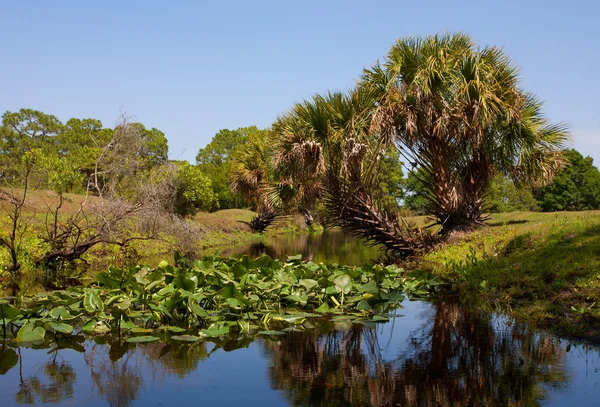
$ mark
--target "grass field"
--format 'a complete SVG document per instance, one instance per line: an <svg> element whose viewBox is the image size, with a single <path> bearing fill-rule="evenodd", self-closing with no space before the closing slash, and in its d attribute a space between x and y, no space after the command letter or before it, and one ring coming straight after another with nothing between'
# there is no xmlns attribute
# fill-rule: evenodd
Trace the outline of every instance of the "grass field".
<svg viewBox="0 0 600 407"><path fill-rule="evenodd" d="M488 222L489 227L461 237L456 243L441 246L424 257L420 267L457 282L456 287L463 300L469 303L506 311L528 322L566 335L591 339L596 341L600 339L600 211L585 212L539 213L511 213L494 215Z"/></svg>

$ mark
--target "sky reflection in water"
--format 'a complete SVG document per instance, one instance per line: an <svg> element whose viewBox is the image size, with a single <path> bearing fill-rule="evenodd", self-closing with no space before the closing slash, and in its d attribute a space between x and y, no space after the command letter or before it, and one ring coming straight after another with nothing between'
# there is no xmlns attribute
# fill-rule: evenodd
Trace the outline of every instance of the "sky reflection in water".
<svg viewBox="0 0 600 407"><path fill-rule="evenodd" d="M290 332L276 341L238 337L216 343L208 342L185 345L155 343L123 346L90 340L70 346L76 349L15 349L4 347L0 364L0 391L3 396L1 406L53 403L61 405L111 406L192 405L258 405L273 406L296 405L408 406L549 405L595 406L600 396L600 365L597 348L570 345L551 335L529 331L524 325L513 324L501 317L472 313L450 301L441 301L436 304L406 301L396 317L384 324L370 325L324 322L302 332Z"/></svg>

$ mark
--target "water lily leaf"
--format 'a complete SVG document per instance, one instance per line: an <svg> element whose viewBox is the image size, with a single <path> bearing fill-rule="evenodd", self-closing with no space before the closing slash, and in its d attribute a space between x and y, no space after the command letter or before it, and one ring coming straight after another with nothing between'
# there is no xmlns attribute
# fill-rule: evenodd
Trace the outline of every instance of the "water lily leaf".
<svg viewBox="0 0 600 407"><path fill-rule="evenodd" d="M325 302L318 307L320 308L316 308L315 311L316 312L320 312L325 314L326 313L330 312L329 308L329 304L328 304Z"/></svg>
<svg viewBox="0 0 600 407"><path fill-rule="evenodd" d="M302 306L306 306L308 299L308 295L299 291L297 291L285 297L288 300L298 304Z"/></svg>
<svg viewBox="0 0 600 407"><path fill-rule="evenodd" d="M356 307L358 310L365 311L371 311L372 309L371 305L365 300L363 299L358 303Z"/></svg>
<svg viewBox="0 0 600 407"><path fill-rule="evenodd" d="M0 324L2 319L9 320L15 318L20 314L19 310L15 308L6 302L4 302L0 304Z"/></svg>
<svg viewBox="0 0 600 407"><path fill-rule="evenodd" d="M49 327L53 329L55 332L59 332L67 334L71 334L72 333L74 328L70 325L65 323L49 322Z"/></svg>
<svg viewBox="0 0 600 407"><path fill-rule="evenodd" d="M357 288L358 292L363 293L377 294L379 291L379 289L376 284L375 281L371 281L367 283L362 285Z"/></svg>
<svg viewBox="0 0 600 407"><path fill-rule="evenodd" d="M192 301L190 301L190 307L193 313L202 318L208 318L209 316L209 314L198 304Z"/></svg>
<svg viewBox="0 0 600 407"><path fill-rule="evenodd" d="M202 338L198 336L190 335L175 335L171 337L171 339L179 341L190 342L194 342L202 340Z"/></svg>
<svg viewBox="0 0 600 407"><path fill-rule="evenodd" d="M3 345L0 350L0 375L4 375L12 368L17 365L18 361L18 354L12 349Z"/></svg>
<svg viewBox="0 0 600 407"><path fill-rule="evenodd" d="M274 316L272 319L276 321L281 321L286 322L292 324L302 324L306 319L307 318L301 316L287 315L284 315L280 316Z"/></svg>
<svg viewBox="0 0 600 407"><path fill-rule="evenodd" d="M350 276L346 274L343 274L338 276L332 281L335 285L335 289L339 292L343 292L344 294L348 294L351 292L352 288L352 280Z"/></svg>
<svg viewBox="0 0 600 407"><path fill-rule="evenodd" d="M171 326L167 327L167 330L174 333L179 333L184 332L187 330L185 329L180 327L174 326Z"/></svg>
<svg viewBox="0 0 600 407"><path fill-rule="evenodd" d="M96 290L88 290L84 295L83 305L86 310L91 313L104 310L104 305Z"/></svg>
<svg viewBox="0 0 600 407"><path fill-rule="evenodd" d="M226 323L224 322L220 322L218 323L214 323L209 326L209 328L200 331L200 334L205 336L212 337L217 337L222 336L228 334L230 330L230 326Z"/></svg>
<svg viewBox="0 0 600 407"><path fill-rule="evenodd" d="M69 319L71 316L68 310L63 306L59 306L55 308L54 308L50 311L50 315L52 318L59 319Z"/></svg>
<svg viewBox="0 0 600 407"><path fill-rule="evenodd" d="M146 333L153 332L153 330L151 329L140 327L135 326L131 328L129 328L131 333ZM123 327L124 327L122 323L121 328L124 329Z"/></svg>
<svg viewBox="0 0 600 407"><path fill-rule="evenodd" d="M37 327L32 323L25 323L19 330L17 334L17 342L32 342L43 341L45 336L45 329L41 327Z"/></svg>
<svg viewBox="0 0 600 407"><path fill-rule="evenodd" d="M296 254L298 255L288 256L286 261L290 262L302 260L302 255L300 254Z"/></svg>
<svg viewBox="0 0 600 407"><path fill-rule="evenodd" d="M97 322L96 320L90 320L82 326L82 331L87 332L89 332L93 331L96 326Z"/></svg>
<svg viewBox="0 0 600 407"><path fill-rule="evenodd" d="M285 332L269 330L265 330L263 331L259 331L258 333L259 335L278 336L285 335Z"/></svg>
<svg viewBox="0 0 600 407"><path fill-rule="evenodd" d="M230 307L231 306L233 308L238 308L243 307L244 304L239 300L236 298L227 298L226 301Z"/></svg>
<svg viewBox="0 0 600 407"><path fill-rule="evenodd" d="M311 279L300 279L299 282L299 284L305 287L309 291L319 283L315 280Z"/></svg>
<svg viewBox="0 0 600 407"><path fill-rule="evenodd" d="M377 322L382 322L389 321L389 318L388 318L384 316L379 315L375 315L372 317L372 321Z"/></svg>
<svg viewBox="0 0 600 407"><path fill-rule="evenodd" d="M187 291L193 291L196 289L197 285L197 279L195 279L195 280L184 275L180 274L173 280L173 285L177 288L183 289Z"/></svg>
<svg viewBox="0 0 600 407"><path fill-rule="evenodd" d="M97 274L96 279L99 284L112 289L119 288L121 285L121 281L113 278L107 273L106 272L102 272Z"/></svg>
<svg viewBox="0 0 600 407"><path fill-rule="evenodd" d="M226 299L235 297L236 292L236 288L232 282L231 282L227 284L218 292L220 296Z"/></svg>
<svg viewBox="0 0 600 407"><path fill-rule="evenodd" d="M141 343L154 342L159 340L161 338L154 336L138 336L134 337L131 337L126 340L127 342L132 343Z"/></svg>
<svg viewBox="0 0 600 407"><path fill-rule="evenodd" d="M131 305L131 302L128 300L120 302L119 302L113 305L122 311L124 311L128 309Z"/></svg>
<svg viewBox="0 0 600 407"><path fill-rule="evenodd" d="M93 327L93 332L97 333L102 334L109 332L110 332L110 329L105 323L101 322L99 324L98 322L94 328Z"/></svg>

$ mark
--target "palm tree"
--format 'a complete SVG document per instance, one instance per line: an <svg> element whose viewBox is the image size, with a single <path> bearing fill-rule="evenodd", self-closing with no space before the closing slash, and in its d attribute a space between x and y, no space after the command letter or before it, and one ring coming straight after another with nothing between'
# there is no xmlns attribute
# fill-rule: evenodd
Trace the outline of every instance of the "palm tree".
<svg viewBox="0 0 600 407"><path fill-rule="evenodd" d="M271 151L267 142L268 133L266 130L254 132L249 134L248 141L236 149L232 156L231 171L230 179L232 192L240 194L247 203L259 211L265 209L266 203L264 197L265 189L272 179Z"/></svg>
<svg viewBox="0 0 600 407"><path fill-rule="evenodd" d="M275 165L279 182L277 191L289 190L301 210L311 210L317 200L321 200L325 206L324 220L327 225L341 227L345 232L360 236L374 243L383 244L389 252L396 254L409 254L423 247L422 242L416 243L421 231L413 231L407 234L408 228L400 223L394 208L388 208L384 205L377 170L378 164L385 156L385 145L370 134L371 116L376 107L373 92L364 86L348 93L338 92L315 96L310 100L296 105L290 112L279 118L273 127L275 138ZM282 194L273 193L277 197Z"/></svg>
<svg viewBox="0 0 600 407"><path fill-rule="evenodd" d="M496 47L478 48L466 34L453 34L401 39L392 47L384 61L365 71L359 86L368 89L375 94L376 106L372 115L371 132L387 145L396 145L403 157L407 160L414 175L424 186L428 210L442 227L442 234L447 235L453 231L470 228L483 221L483 201L495 173L502 172L520 182L542 183L550 179L561 167L563 161L560 152L569 136L564 125L550 125L541 113L541 103L520 89L517 70L502 50Z"/></svg>

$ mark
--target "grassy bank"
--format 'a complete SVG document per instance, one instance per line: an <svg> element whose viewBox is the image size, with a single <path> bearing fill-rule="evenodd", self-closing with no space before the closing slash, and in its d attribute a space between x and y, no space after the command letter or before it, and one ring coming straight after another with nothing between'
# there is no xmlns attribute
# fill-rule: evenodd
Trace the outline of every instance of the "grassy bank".
<svg viewBox="0 0 600 407"><path fill-rule="evenodd" d="M489 227L459 238L456 243L446 244L426 256L420 263L420 267L456 281L456 287L463 301L476 305L499 309L533 325L551 330L559 334L600 341L600 211L565 213L514 213L495 215L488 222Z"/></svg>

